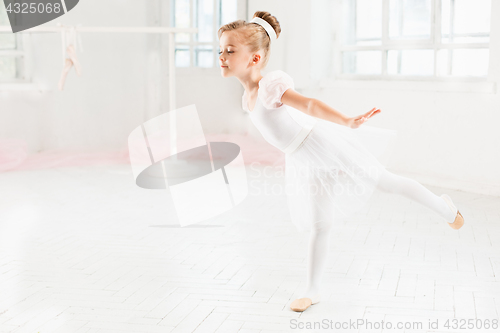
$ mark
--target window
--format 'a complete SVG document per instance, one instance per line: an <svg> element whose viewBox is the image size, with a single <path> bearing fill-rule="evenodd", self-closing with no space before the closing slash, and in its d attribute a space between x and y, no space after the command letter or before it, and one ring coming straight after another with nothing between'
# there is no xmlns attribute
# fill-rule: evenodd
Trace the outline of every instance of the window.
<svg viewBox="0 0 500 333"><path fill-rule="evenodd" d="M0 32L0 82L10 82L23 81L25 80L24 55L21 45L22 37L11 32ZM11 26L4 6L0 3L0 26Z"/></svg>
<svg viewBox="0 0 500 333"><path fill-rule="evenodd" d="M337 69L339 77L406 78L441 79L463 77L485 79L488 73L489 57L489 41L491 6L491 0L342 0L342 22L340 46L337 55L338 62Z"/></svg>
<svg viewBox="0 0 500 333"><path fill-rule="evenodd" d="M199 29L198 34L186 33L175 33L175 40L176 45L175 54L175 63L176 67L191 67L214 68L218 67L218 59L219 43L217 35L217 31L221 25L225 24L238 19L238 10L244 8L245 0L173 0L171 9L173 26L179 28L187 28L194 27Z"/></svg>

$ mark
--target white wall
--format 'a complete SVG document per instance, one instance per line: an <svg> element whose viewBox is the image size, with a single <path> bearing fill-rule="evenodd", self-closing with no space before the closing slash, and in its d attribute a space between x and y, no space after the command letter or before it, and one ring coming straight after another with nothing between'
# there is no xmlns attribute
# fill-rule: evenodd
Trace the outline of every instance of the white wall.
<svg viewBox="0 0 500 333"><path fill-rule="evenodd" d="M321 44L313 45L311 51L314 56L309 59L313 67L314 79L304 93L322 100L338 110L352 116L358 115L368 111L373 107L381 107L382 113L370 119L368 125L399 130L399 138L397 146L389 167L393 171L413 177L423 183L480 193L500 196L500 130L500 95L497 90L500 79L500 21L492 19L490 50L491 68L487 83L431 84L424 82L377 82L334 80L322 86L320 82L326 75L321 74L330 72L331 65L323 54L332 55L331 44L332 34L325 31L331 22L322 21L318 14L328 12L320 5L322 1L313 2L319 7L312 9L314 19L309 26L314 35L323 36L324 40ZM492 18L500 16L500 2L493 1ZM298 46L294 53L301 53ZM330 69L322 72L321 67ZM295 17L302 16L296 12Z"/></svg>
<svg viewBox="0 0 500 333"><path fill-rule="evenodd" d="M248 21L258 9L268 11L277 17L283 29L281 36L272 48L272 57L264 73L276 69L282 69L291 75L299 92L322 100L340 111L352 116L368 111L375 106L382 109L382 113L371 119L369 125L399 130L399 140L389 168L412 177L423 183L488 194L500 195L500 164L499 151L500 97L498 93L489 93L481 86L438 87L414 83L335 81L328 86L320 86L326 74L331 72L332 41L335 36L328 30L331 1L318 0L314 2L294 0L248 0ZM126 147L128 133L145 120L168 111L168 77L165 38L135 34L83 34L84 52L79 54L84 73L81 78L70 72L64 92L56 90L61 68L60 36L54 34L32 34L34 58L33 68L35 81L47 90L41 91L0 91L0 137L26 138L31 151L67 147L85 147L95 149L114 149ZM218 69L213 70L187 71L178 69L177 107L195 103L206 133L242 133L248 131L257 138L262 138L241 108L242 87L235 78L223 79ZM59 21L67 24L131 26L168 25L168 5L166 1L85 0ZM490 82L500 82L500 22L492 19ZM500 18L500 3L494 1L494 15Z"/></svg>
<svg viewBox="0 0 500 333"><path fill-rule="evenodd" d="M57 86L62 69L61 35L54 33L30 34L29 46L33 81L37 87L33 90L16 90L2 89L1 96L0 124L2 137L13 137L27 140L30 152L59 148L71 148L112 149L121 148L128 133L142 118L144 111L144 103L145 89L143 67L146 55L146 37L141 35L87 33L81 35L84 52L78 52L78 57L82 65L82 77L77 77L73 69L69 74L63 91L58 91ZM126 26L143 25L147 24L147 12L145 6L133 6L133 1L114 0L104 1L88 0L82 2L66 15L46 24L51 26L58 22L69 25L81 24L85 26L121 25ZM121 5L131 10L122 11L120 16L110 14Z"/></svg>
<svg viewBox="0 0 500 333"><path fill-rule="evenodd" d="M84 52L77 52L84 74L78 78L73 68L69 74L63 91L59 91L57 85L62 69L61 35L54 33L37 33L29 35L27 45L30 49L33 85L25 86L0 85L0 138L17 138L27 141L29 153L62 148L75 148L93 150L114 150L126 148L129 133L143 122L156 116L169 111L168 84L168 35L156 35L136 33L81 33ZM243 132L250 127L241 107L242 88L235 84L235 79L223 80L218 67L211 70L192 71L185 69L177 69L177 108L196 103L202 124L206 133ZM169 10L168 1L156 0L87 0L81 2L69 13L44 25L53 26L58 22L69 25L98 26L169 26L168 18Z"/></svg>

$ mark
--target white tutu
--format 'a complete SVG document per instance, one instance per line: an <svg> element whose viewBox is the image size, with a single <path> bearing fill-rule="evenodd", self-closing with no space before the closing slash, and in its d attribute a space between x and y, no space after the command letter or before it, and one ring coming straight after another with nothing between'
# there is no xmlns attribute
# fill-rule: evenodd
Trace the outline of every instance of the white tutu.
<svg viewBox="0 0 500 333"><path fill-rule="evenodd" d="M285 173L287 200L292 220L298 231L305 231L310 230L313 224L322 221L348 217L359 211L365 205L377 186L382 171L385 167L394 147L397 131L362 125L358 129L353 129L319 118L312 130L300 146L293 152L285 155Z"/></svg>

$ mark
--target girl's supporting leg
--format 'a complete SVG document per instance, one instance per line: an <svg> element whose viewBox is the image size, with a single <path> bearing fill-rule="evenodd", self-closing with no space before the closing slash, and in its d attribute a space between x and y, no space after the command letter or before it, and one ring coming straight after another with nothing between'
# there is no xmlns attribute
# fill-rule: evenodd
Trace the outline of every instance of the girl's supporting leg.
<svg viewBox="0 0 500 333"><path fill-rule="evenodd" d="M310 298L313 304L318 302L320 299L321 285L321 281L327 261L329 250L330 234L333 223L331 222L322 222L314 224L310 233L309 238L307 260L307 276L306 289L299 298Z"/></svg>
<svg viewBox="0 0 500 333"><path fill-rule="evenodd" d="M329 249L330 235L334 220L335 215L331 201L332 192L327 190L323 187L325 179L321 177L319 178L313 178L309 188L311 201L310 203L314 216L313 218L315 222L312 227L310 233L309 238L307 258L307 278L306 287L300 298L310 298L313 304L319 302L320 298L321 289L320 285L327 261Z"/></svg>
<svg viewBox="0 0 500 333"><path fill-rule="evenodd" d="M450 209L444 200L444 199L432 192L415 180L392 173L385 169L383 170L377 189L385 192L398 194L406 197L423 205L432 210L444 218L447 222L452 223L455 219L455 214Z"/></svg>

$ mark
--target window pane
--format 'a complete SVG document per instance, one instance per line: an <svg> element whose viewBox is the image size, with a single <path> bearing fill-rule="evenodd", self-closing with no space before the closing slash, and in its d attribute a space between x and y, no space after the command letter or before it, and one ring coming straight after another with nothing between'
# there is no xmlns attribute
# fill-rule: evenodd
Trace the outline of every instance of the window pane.
<svg viewBox="0 0 500 333"><path fill-rule="evenodd" d="M189 67L190 65L190 56L189 47L178 47L180 46L176 47L175 58L175 66L178 67Z"/></svg>
<svg viewBox="0 0 500 333"><path fill-rule="evenodd" d="M213 47L209 45L205 46L198 46L195 50L195 54L197 66L202 67L208 68L213 67Z"/></svg>
<svg viewBox="0 0 500 333"><path fill-rule="evenodd" d="M359 45L378 45L381 43L382 27L382 0L343 0L343 38L344 44Z"/></svg>
<svg viewBox="0 0 500 333"><path fill-rule="evenodd" d="M16 47L16 39L14 34L10 33L0 33L0 49L15 49ZM8 19L7 14L3 5L4 4L0 4L0 26L10 26L10 23Z"/></svg>
<svg viewBox="0 0 500 333"><path fill-rule="evenodd" d="M175 22L174 26L178 28L191 28L190 11L190 0L175 0L175 12L174 22ZM190 33L175 33L175 42L190 42Z"/></svg>
<svg viewBox="0 0 500 333"><path fill-rule="evenodd" d="M428 76L432 76L434 72L434 50L388 50L388 74L393 75L409 75Z"/></svg>
<svg viewBox="0 0 500 333"><path fill-rule="evenodd" d="M16 77L16 57L0 56L0 80L6 80L15 79Z"/></svg>
<svg viewBox="0 0 500 333"><path fill-rule="evenodd" d="M489 56L489 49L456 49L452 51L452 75L457 76L487 76L488 72Z"/></svg>
<svg viewBox="0 0 500 333"><path fill-rule="evenodd" d="M460 43L467 43L474 42L489 43L491 8L491 0L442 0L442 43L449 43L453 42Z"/></svg>
<svg viewBox="0 0 500 333"><path fill-rule="evenodd" d="M0 33L0 49L15 49L16 47L16 39L14 34L10 33Z"/></svg>
<svg viewBox="0 0 500 333"><path fill-rule="evenodd" d="M221 0L221 15L220 19L221 21L219 25L220 26L233 21L237 19L237 1L233 0Z"/></svg>
<svg viewBox="0 0 500 333"><path fill-rule="evenodd" d="M455 49L453 50L440 50L438 53L438 75L443 76L465 76L484 77L488 75L489 49Z"/></svg>
<svg viewBox="0 0 500 333"><path fill-rule="evenodd" d="M195 8L195 14L197 25L199 32L195 36L195 40L202 42L209 42L213 41L213 13L213 0L195 0L194 2L198 4Z"/></svg>
<svg viewBox="0 0 500 333"><path fill-rule="evenodd" d="M4 6L2 5L0 5L0 25L9 25L10 27L10 22L8 18L7 13Z"/></svg>
<svg viewBox="0 0 500 333"><path fill-rule="evenodd" d="M343 73L348 74L359 74L372 75L381 74L381 51L347 51L343 53Z"/></svg>
<svg viewBox="0 0 500 333"><path fill-rule="evenodd" d="M389 25L389 38L394 39L429 39L431 35L431 0L390 0Z"/></svg>

